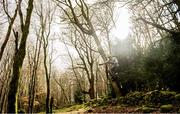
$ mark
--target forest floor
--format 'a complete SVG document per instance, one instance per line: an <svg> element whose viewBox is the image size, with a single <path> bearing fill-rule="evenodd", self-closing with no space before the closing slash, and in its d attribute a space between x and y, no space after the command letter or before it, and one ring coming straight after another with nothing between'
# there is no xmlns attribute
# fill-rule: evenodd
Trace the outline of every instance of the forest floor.
<svg viewBox="0 0 180 114"><path fill-rule="evenodd" d="M109 105L102 106L88 107L84 107L84 105L75 105L73 106L64 108L57 110L53 111L56 113L69 114L76 114L91 113L136 113L143 112L141 111L142 107L133 107L120 105L112 106L107 106ZM150 113L160 113L159 109L155 109L155 110Z"/></svg>
<svg viewBox="0 0 180 114"><path fill-rule="evenodd" d="M155 91L145 92L133 92L129 93L125 96L124 96L117 98L109 98L105 97L98 99L93 99L83 104L68 106L70 107L65 107L60 109L54 110L54 113L68 113L72 114L79 113L77 114L86 113L178 113L176 112L180 113L180 93L178 93L171 91L163 91L153 90Z"/></svg>

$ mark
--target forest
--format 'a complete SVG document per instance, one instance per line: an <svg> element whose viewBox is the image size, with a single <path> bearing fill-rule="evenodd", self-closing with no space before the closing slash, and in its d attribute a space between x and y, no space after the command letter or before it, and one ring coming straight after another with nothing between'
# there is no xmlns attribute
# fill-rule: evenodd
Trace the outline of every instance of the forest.
<svg viewBox="0 0 180 114"><path fill-rule="evenodd" d="M0 0L0 96L0 113L89 113L180 113L180 0Z"/></svg>

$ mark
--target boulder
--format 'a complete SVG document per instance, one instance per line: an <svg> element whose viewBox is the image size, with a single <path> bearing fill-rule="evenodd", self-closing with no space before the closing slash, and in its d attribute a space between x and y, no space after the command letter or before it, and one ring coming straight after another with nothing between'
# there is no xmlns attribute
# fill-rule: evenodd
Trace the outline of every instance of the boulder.
<svg viewBox="0 0 180 114"><path fill-rule="evenodd" d="M169 105L162 105L160 108L160 112L164 113L168 113L173 111L173 105L171 104L167 104Z"/></svg>

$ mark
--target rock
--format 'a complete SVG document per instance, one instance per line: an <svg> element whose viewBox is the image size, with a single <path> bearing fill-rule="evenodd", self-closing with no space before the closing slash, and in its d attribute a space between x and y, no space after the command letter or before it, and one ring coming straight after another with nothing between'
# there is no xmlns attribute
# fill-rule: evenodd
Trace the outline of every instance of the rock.
<svg viewBox="0 0 180 114"><path fill-rule="evenodd" d="M142 109L143 113L148 113L153 112L157 109L148 107L143 107Z"/></svg>
<svg viewBox="0 0 180 114"><path fill-rule="evenodd" d="M140 105L144 102L143 101L144 93L142 92L134 91L136 92L131 92L126 95L124 99L126 105L127 104L131 106Z"/></svg>
<svg viewBox="0 0 180 114"><path fill-rule="evenodd" d="M154 108L144 106L142 107L137 109L135 112L137 112L150 113L156 111L156 109Z"/></svg>
<svg viewBox="0 0 180 114"><path fill-rule="evenodd" d="M167 104L169 105L162 105L160 108L160 112L165 113L172 112L173 110L173 105L171 104Z"/></svg>
<svg viewBox="0 0 180 114"><path fill-rule="evenodd" d="M168 104L172 104L174 100L174 98L176 94L176 92L170 91L160 91L160 103L161 105Z"/></svg>
<svg viewBox="0 0 180 114"><path fill-rule="evenodd" d="M176 94L178 95L175 95L175 100L178 105L180 102L180 94Z"/></svg>
<svg viewBox="0 0 180 114"><path fill-rule="evenodd" d="M145 94L144 101L145 101L145 105L153 105L157 107L160 107L160 105L171 104L173 103L175 95L176 95L176 92L170 91L161 91L155 90L150 92L149 92Z"/></svg>

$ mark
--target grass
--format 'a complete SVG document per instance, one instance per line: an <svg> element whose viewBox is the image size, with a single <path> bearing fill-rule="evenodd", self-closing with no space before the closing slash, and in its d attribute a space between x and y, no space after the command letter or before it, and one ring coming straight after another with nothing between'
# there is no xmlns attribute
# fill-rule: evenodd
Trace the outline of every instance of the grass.
<svg viewBox="0 0 180 114"><path fill-rule="evenodd" d="M55 110L53 111L56 113L61 113L65 112L78 111L80 109L84 109L85 110L89 108L87 107L86 107L82 104L80 105L75 105L68 107L63 108Z"/></svg>
<svg viewBox="0 0 180 114"><path fill-rule="evenodd" d="M84 109L84 110L88 108L86 107L82 104L80 105L75 105L67 107L64 107L60 109L57 109L53 110L53 113L63 113L67 112L78 111L80 109ZM41 113L37 113L40 114L45 114L45 112L39 112Z"/></svg>

